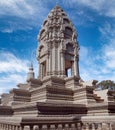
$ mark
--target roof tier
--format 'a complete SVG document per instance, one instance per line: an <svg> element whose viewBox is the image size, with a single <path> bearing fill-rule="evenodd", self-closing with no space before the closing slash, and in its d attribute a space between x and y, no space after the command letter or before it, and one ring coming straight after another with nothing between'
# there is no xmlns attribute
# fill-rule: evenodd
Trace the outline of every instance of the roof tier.
<svg viewBox="0 0 115 130"><path fill-rule="evenodd" d="M57 5L50 11L50 12L47 17L43 23L41 30L39 34L39 42L44 41L57 39L61 40L61 39L65 40L69 40L69 39L73 41L75 41L77 38L77 34L73 25L71 21L63 10L62 8Z"/></svg>

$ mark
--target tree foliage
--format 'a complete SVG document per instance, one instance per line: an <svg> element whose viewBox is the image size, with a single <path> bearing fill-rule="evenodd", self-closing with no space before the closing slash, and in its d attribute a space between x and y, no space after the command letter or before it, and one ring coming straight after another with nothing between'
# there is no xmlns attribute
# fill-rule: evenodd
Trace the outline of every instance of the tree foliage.
<svg viewBox="0 0 115 130"><path fill-rule="evenodd" d="M104 80L102 81L97 84L97 88L100 89L105 90L103 89L115 90L115 82L110 80Z"/></svg>

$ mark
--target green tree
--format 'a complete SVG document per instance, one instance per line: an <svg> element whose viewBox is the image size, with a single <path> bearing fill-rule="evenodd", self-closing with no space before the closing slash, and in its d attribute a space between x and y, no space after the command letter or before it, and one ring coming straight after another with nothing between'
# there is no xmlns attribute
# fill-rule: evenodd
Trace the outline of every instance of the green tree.
<svg viewBox="0 0 115 130"><path fill-rule="evenodd" d="M115 82L110 80L104 80L102 81L97 84L97 88L100 89L105 90L103 89L115 90Z"/></svg>

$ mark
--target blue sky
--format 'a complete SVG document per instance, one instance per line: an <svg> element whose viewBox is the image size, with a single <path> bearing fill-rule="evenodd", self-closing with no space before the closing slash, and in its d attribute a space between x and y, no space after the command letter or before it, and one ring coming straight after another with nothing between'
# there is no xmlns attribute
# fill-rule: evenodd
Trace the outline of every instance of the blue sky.
<svg viewBox="0 0 115 130"><path fill-rule="evenodd" d="M35 54L36 49L38 45L37 38L40 29L43 22L52 8L58 3L64 10L72 21L76 28L78 33L78 39L80 46L80 64L79 62L80 70L80 75L83 80L90 80L95 79L100 81L107 79L115 80L115 21L115 0L109 0L111 1L103 0L52 0L0 0L0 93L5 92L16 86L19 82L26 83L26 76L31 59L34 65L34 70L37 78L38 74L38 67Z"/></svg>

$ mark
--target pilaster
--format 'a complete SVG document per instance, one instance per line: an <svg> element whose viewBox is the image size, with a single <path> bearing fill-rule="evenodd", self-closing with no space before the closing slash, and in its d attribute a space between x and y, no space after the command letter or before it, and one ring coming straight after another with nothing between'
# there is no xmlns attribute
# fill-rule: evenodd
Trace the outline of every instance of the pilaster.
<svg viewBox="0 0 115 130"><path fill-rule="evenodd" d="M74 75L79 77L79 69L78 60L79 62L78 56L74 56Z"/></svg>
<svg viewBox="0 0 115 130"><path fill-rule="evenodd" d="M65 60L64 55L65 55L63 50L62 49L60 53L61 55L61 74L63 78L65 75Z"/></svg>

